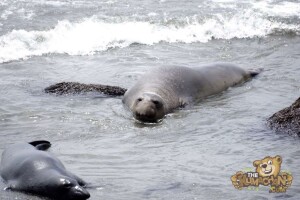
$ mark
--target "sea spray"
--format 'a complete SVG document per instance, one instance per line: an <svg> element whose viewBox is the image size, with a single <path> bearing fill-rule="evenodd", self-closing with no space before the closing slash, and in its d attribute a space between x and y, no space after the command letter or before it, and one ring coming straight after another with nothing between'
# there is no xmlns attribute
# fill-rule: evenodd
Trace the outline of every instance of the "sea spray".
<svg viewBox="0 0 300 200"><path fill-rule="evenodd" d="M266 17L261 13L257 13L252 10L242 10L241 12L231 15L222 15L218 13L213 15L209 18L199 20L200 17L187 17L183 24L181 19L174 20L164 23L155 23L147 21L106 22L95 17L86 18L78 22L71 22L67 20L59 21L56 26L48 30L38 31L14 30L4 35L0 36L0 63L21 59L26 59L32 56L39 56L47 54L89 55L112 48L122 48L130 46L132 44L153 45L161 42L172 43L190 43L199 42L204 43L214 39L223 39L265 37L271 34L282 34L289 33L300 34L300 24L289 24L275 21Z"/></svg>

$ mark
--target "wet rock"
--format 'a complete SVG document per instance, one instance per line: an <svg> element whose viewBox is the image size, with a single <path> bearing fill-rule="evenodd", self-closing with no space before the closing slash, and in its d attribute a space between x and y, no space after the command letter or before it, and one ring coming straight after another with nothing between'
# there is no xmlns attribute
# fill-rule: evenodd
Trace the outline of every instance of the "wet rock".
<svg viewBox="0 0 300 200"><path fill-rule="evenodd" d="M62 82L49 86L43 90L47 93L53 93L58 95L69 94L78 94L90 92L99 92L106 95L113 96L123 96L127 89L116 86L112 86L96 84L85 84L74 82Z"/></svg>
<svg viewBox="0 0 300 200"><path fill-rule="evenodd" d="M300 98L298 98L292 105L279 111L274 114L268 119L268 123L270 127L276 131L290 134L300 136Z"/></svg>

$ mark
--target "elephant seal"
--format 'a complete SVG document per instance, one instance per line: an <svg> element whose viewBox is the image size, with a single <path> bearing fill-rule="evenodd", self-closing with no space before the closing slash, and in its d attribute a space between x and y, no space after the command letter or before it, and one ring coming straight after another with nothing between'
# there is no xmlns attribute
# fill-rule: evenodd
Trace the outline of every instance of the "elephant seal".
<svg viewBox="0 0 300 200"><path fill-rule="evenodd" d="M81 179L67 170L59 160L51 154L45 151L52 145L47 141L35 141L30 143L19 143L8 146L4 151L2 155L0 170L0 174L4 180L8 185L8 189L25 192L42 196L48 197L52 199L71 200L83 200L87 199L91 196L85 188L86 183Z"/></svg>
<svg viewBox="0 0 300 200"><path fill-rule="evenodd" d="M159 67L147 73L140 78L135 85L126 91L122 100L125 105L132 111L134 118L143 122L156 122L161 119L167 114L171 112L178 107L182 107L193 102L197 99L206 97L223 91L232 86L248 80L259 73L259 71L247 71L233 64L221 63L212 64L195 68L181 67Z"/></svg>

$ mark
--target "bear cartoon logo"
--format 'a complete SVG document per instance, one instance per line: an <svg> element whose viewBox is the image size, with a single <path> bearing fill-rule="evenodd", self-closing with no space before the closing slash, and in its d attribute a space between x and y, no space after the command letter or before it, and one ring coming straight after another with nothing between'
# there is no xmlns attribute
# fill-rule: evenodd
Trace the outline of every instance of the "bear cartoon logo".
<svg viewBox="0 0 300 200"><path fill-rule="evenodd" d="M261 160L257 160L253 162L253 165L256 169L256 171L259 175L263 177L274 176L275 179L278 175L279 175L281 167L282 160L281 156L277 155L278 156L272 157L268 156Z"/></svg>
<svg viewBox="0 0 300 200"><path fill-rule="evenodd" d="M255 168L255 171L252 171L251 168L246 168L245 170L236 172L231 178L232 183L235 188L241 190L246 187L253 188L257 190L260 185L271 187L269 191L271 193L284 193L290 187L292 183L293 177L290 172L285 171L281 171L282 157L278 155L274 157L268 156L260 160L256 160L252 163Z"/></svg>

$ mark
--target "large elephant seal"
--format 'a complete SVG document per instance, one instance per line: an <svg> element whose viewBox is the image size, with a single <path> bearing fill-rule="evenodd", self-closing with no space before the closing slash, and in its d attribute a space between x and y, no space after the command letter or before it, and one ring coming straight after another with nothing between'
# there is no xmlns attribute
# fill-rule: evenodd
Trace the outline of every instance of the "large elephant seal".
<svg viewBox="0 0 300 200"><path fill-rule="evenodd" d="M55 199L68 200L83 200L87 199L91 196L84 187L86 184L83 180L65 169L65 168L61 162L51 154L45 151L47 149L52 145L47 141L36 141L29 143L19 143L8 146L4 151L2 155L0 170L1 176L8 185L8 189L26 192Z"/></svg>
<svg viewBox="0 0 300 200"><path fill-rule="evenodd" d="M127 90L123 98L123 102L132 112L135 118L144 122L155 122L163 118L167 114L171 112L175 109L189 104L197 99L218 93L228 88L237 84L248 80L253 76L258 74L258 71L247 71L241 68L231 64L221 63L217 63L196 68L180 67L159 67L147 73L140 78L134 86Z"/></svg>
<svg viewBox="0 0 300 200"><path fill-rule="evenodd" d="M233 64L221 63L212 64L195 68L181 67L159 67L143 75L135 85L128 90L117 86L111 86L95 84L85 84L73 82L66 82L58 83L46 88L45 92L49 93L62 94L89 92L100 92L103 94L111 96L120 96L124 95L122 101L132 112L134 117L140 121L147 122L156 122L175 109L179 107L183 107L198 99L206 97L217 93L237 84L248 80L252 77L258 74L261 70L253 71L243 69Z"/></svg>

